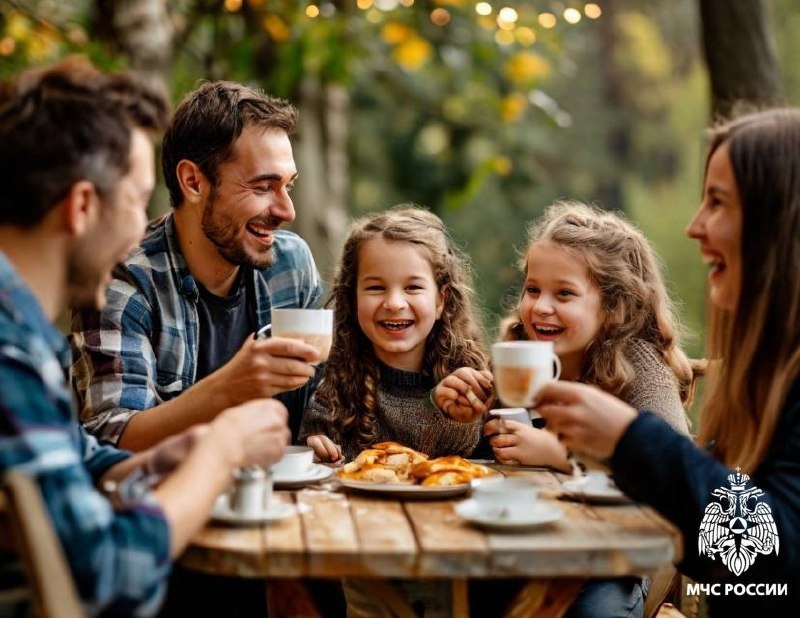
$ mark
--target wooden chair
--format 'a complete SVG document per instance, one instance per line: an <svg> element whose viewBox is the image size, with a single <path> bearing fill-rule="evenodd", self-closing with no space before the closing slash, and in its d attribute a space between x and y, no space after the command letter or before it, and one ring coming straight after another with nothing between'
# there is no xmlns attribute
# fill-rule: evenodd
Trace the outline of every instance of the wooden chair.
<svg viewBox="0 0 800 618"><path fill-rule="evenodd" d="M660 616L687 616L692 617L697 616L699 601L698 597L690 597L685 594L686 585L689 579L680 575L674 567L666 566L656 572L652 579L648 595L645 601L644 614L645 618L652 618ZM698 380L706 375L708 363L707 359L689 359L690 366L692 371L692 378L689 390L689 406L694 398Z"/></svg>
<svg viewBox="0 0 800 618"><path fill-rule="evenodd" d="M19 556L24 568L35 615L45 618L78 618L86 616L61 545L44 504L37 484L29 475L19 470L10 470L3 478L0 500L0 548L12 551Z"/></svg>

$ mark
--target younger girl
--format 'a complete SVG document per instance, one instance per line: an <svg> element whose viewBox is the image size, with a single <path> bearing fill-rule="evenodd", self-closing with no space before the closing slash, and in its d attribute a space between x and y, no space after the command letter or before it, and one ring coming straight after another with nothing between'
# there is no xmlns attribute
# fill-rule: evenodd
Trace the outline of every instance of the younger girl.
<svg viewBox="0 0 800 618"><path fill-rule="evenodd" d="M468 267L451 245L441 219L424 209L402 206L383 213L369 215L355 222L346 242L332 292L335 319L333 343L324 378L304 414L299 439L311 446L322 461L353 458L362 450L377 442L395 441L435 457L455 454L470 455L481 435L481 415L470 422L460 422L446 415L433 403L431 392L435 385L454 371L479 399L488 403L491 391L491 376L488 372L488 356L480 341L480 330L473 311ZM448 411L457 407L457 401L440 401Z"/></svg>
<svg viewBox="0 0 800 618"><path fill-rule="evenodd" d="M482 413L488 407L492 386L487 354L480 343L480 331L473 312L467 265L451 246L440 218L420 208L402 207L382 213L369 215L355 222L346 241L332 292L335 320L333 343L323 379L304 414L299 435L322 460L352 459L362 450L377 442L395 441L435 457L455 454L470 455L481 437L482 415L464 423L445 415L433 402L433 387L451 374L468 387ZM449 588L444 584L406 580L394 582L410 605L424 608L425 617L444 617L451 615ZM349 617L389 615L381 600L372 595L370 580L344 580ZM456 408L473 408L453 391L453 397L436 399L454 418Z"/></svg>
<svg viewBox="0 0 800 618"><path fill-rule="evenodd" d="M688 404L691 371L687 358L678 346L676 322L654 252L640 231L620 216L574 201L561 201L553 204L529 230L527 251L521 264L525 279L519 304L501 326L501 339L553 341L562 366L561 379L590 383L620 397L634 407L653 411L680 432L688 433L684 406ZM490 440L497 461L514 461L530 465L548 465L567 470L566 451L553 434L511 421L494 420L486 424L486 435L498 434Z"/></svg>

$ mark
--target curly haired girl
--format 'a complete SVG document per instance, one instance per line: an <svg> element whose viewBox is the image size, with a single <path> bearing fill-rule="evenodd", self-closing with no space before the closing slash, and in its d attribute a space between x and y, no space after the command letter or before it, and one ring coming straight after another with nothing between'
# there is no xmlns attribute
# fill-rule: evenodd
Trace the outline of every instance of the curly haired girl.
<svg viewBox="0 0 800 618"><path fill-rule="evenodd" d="M518 304L502 323L500 338L506 340L526 339L552 341L562 366L561 379L589 383L622 398L634 407L654 412L679 431L688 433L685 409L690 400L691 370L686 356L679 347L677 323L655 253L642 233L622 216L577 202L564 200L555 203L529 228L527 249L520 264L525 280ZM531 465L547 465L568 469L564 449L551 434L511 421L487 422L486 434L500 433L490 441L498 461L515 461Z"/></svg>
<svg viewBox="0 0 800 618"><path fill-rule="evenodd" d="M467 261L454 249L440 218L421 208L402 205L385 212L369 215L354 222L344 248L331 296L335 312L334 337L325 375L304 415L299 440L311 445L321 460L351 459L375 442L396 441L434 457L455 454L470 455L480 437L482 424L480 414L459 418L458 409L464 405L454 390L451 397L436 396L445 413L432 403L434 386L454 373L474 404L467 404L482 413L487 409L491 395L491 377L473 302Z"/></svg>

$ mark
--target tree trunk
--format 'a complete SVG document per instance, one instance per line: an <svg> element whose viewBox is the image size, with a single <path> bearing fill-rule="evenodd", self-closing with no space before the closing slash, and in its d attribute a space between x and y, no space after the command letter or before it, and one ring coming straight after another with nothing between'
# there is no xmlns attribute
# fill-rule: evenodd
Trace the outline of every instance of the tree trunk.
<svg viewBox="0 0 800 618"><path fill-rule="evenodd" d="M300 130L295 142L299 173L295 200L298 211L296 230L310 246L322 275L328 281L332 280L333 267L337 261L349 220L348 198L349 176L347 145L348 133L349 96L343 85L325 84L316 76L306 76L301 84L299 100L297 106L300 112Z"/></svg>
<svg viewBox="0 0 800 618"><path fill-rule="evenodd" d="M700 0L703 44L710 77L713 118L730 116L737 106L763 107L782 104L783 96L778 67L777 53L765 0Z"/></svg>
<svg viewBox="0 0 800 618"><path fill-rule="evenodd" d="M128 58L130 67L167 91L171 80L171 68L173 56L173 31L172 22L166 8L166 3L161 0L96 0L97 28L105 43L114 51L121 53Z"/></svg>
<svg viewBox="0 0 800 618"><path fill-rule="evenodd" d="M631 124L629 105L625 91L625 77L618 64L620 35L617 24L618 12L617 0L605 0L603 7L604 18L597 23L601 53L604 60L601 64L603 82L601 94L604 106L609 110L605 139L605 151L610 159L618 164L609 168L609 172L598 178L596 185L596 194L601 207L610 210L624 210L626 205L623 184L623 171L630 162Z"/></svg>

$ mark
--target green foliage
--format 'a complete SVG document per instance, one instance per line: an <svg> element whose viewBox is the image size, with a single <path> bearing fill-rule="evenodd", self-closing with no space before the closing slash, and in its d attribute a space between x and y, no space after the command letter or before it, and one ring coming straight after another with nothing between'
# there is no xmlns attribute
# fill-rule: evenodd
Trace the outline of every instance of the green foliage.
<svg viewBox="0 0 800 618"><path fill-rule="evenodd" d="M567 25L562 18L552 30L539 26L537 13L555 6L547 0L503 2L519 12L514 35L497 27L497 9L489 18L476 15L474 2L463 0L428 0L388 10L358 9L355 2L231 1L178 0L167 4L175 24L177 44L171 78L176 99L202 78L226 78L259 84L275 94L299 101L306 80L345 85L350 93L349 146L352 215L409 201L425 205L442 215L457 240L471 256L478 276L477 289L492 327L502 310L515 302L520 280L515 261L523 247L525 226L553 200L566 195L627 212L643 228L664 260L668 279L686 326L697 335L687 343L691 355L702 355L705 274L694 245L682 235L699 199L703 150L702 131L708 116L707 86L700 52L696 2L690 0L671 2L620 0L610 4L598 1L605 13L598 19ZM0 4L0 77L75 51L87 54L103 66L124 66L124 60L99 42L89 0L33 0ZM800 53L800 11L795 0L772 1L777 44L789 101L799 101L800 79L790 61ZM433 23L433 11L446 11L446 20ZM316 7L321 14L309 16L308 7Z"/></svg>

